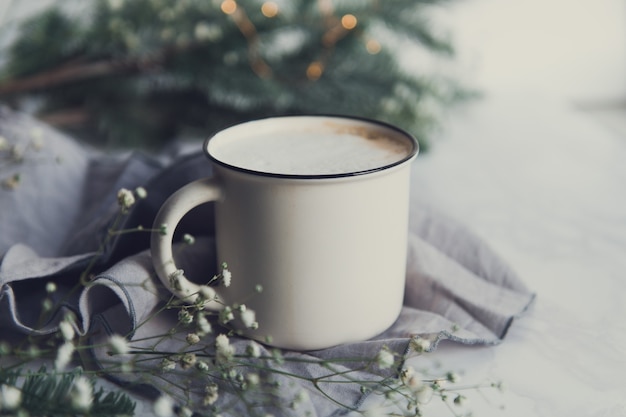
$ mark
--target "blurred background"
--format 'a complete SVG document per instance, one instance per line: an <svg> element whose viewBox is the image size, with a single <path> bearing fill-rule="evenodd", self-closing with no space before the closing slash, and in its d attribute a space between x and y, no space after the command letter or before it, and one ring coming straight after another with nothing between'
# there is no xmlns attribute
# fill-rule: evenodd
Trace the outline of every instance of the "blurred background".
<svg viewBox="0 0 626 417"><path fill-rule="evenodd" d="M453 109L466 107L494 93L534 95L539 102L548 97L594 115L613 129L626 129L626 3L622 0L467 0L463 1L369 0L266 1L258 0L95 0L84 2L65 0L26 1L0 0L0 103L27 111L87 142L106 148L131 147L158 148L179 137L202 138L232 123L269 115L303 113L341 113L376 118L395 123L417 135L426 150L445 131L446 117Z"/></svg>

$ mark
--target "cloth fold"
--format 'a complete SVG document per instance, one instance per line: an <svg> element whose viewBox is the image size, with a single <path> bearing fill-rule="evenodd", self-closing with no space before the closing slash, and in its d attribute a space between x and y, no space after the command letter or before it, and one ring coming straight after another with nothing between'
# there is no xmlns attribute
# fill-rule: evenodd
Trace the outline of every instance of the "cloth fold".
<svg viewBox="0 0 626 417"><path fill-rule="evenodd" d="M0 108L0 136L11 145L27 151L35 133L43 146L33 158L26 154L19 163L0 164L0 180L19 173L21 181L15 189L0 189L0 329L2 333L49 334L57 331L64 314L71 311L77 318L77 332L93 339L92 359L94 366L102 367L114 363L105 346L109 334L127 335L133 350L148 352L157 348L182 353L190 348L185 338L187 331L177 326L178 320L174 311L162 308L170 293L164 292L154 274L149 253L149 232L126 233L110 236L109 229L113 226L121 229L150 228L158 209L170 194L188 182L211 174L209 164L200 152L178 156L178 152L152 157L137 153L112 156L79 146L73 140L22 114ZM404 306L397 322L382 334L370 340L312 352L281 352L284 356L299 360L271 363L283 373L315 376L324 370L304 360L373 356L384 346L400 356L406 353L411 338L417 335L430 339L433 350L440 340L449 339L459 343L491 345L500 343L514 319L524 312L533 301L534 295L508 265L470 230L419 199L419 193L412 189L406 287ZM194 246L180 245L180 261L188 277L206 277L217 272L211 219L214 209L208 203L190 212L179 225L175 239L187 232L198 238ZM277 383L281 383L281 397L297 397L304 389L308 394L296 414L326 416L341 413L342 408L328 398L328 394L350 408L359 406L366 396L357 384L328 384L320 389L277 374ZM165 390L180 399L195 399L194 404L204 395L207 382L187 377L184 373L148 378L144 374L110 373L118 383L140 388L144 394L154 396ZM132 189L138 186L146 188L148 197L140 201L122 218L117 217L116 193L121 187ZM55 282L58 312L42 322L42 303L48 282ZM340 365L354 372L358 380L367 381L375 376L348 363ZM244 352L251 342L234 335L230 340L237 352ZM233 413L240 412L231 396L220 397L220 404L231 404ZM142 366L158 368L160 363L146 354ZM39 163L42 157L53 159L63 156L63 163ZM202 342L211 353L215 332ZM261 357L276 355L273 349L261 346ZM80 284L85 268L89 268L89 283ZM168 334L169 338L154 340L158 334ZM275 412L275 401L266 408Z"/></svg>

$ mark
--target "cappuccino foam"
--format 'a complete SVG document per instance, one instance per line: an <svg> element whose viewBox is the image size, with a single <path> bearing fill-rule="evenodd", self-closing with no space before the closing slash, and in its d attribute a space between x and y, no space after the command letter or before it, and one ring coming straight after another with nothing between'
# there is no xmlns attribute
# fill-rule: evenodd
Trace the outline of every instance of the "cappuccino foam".
<svg viewBox="0 0 626 417"><path fill-rule="evenodd" d="M217 160L232 166L258 172L288 175L331 175L355 173L372 170L394 164L406 158L413 151L413 144L403 136L393 131L373 130L364 126L340 126L331 129L327 128L314 131L310 128L300 130L296 129L267 132L250 133L218 141L209 148L209 153Z"/></svg>

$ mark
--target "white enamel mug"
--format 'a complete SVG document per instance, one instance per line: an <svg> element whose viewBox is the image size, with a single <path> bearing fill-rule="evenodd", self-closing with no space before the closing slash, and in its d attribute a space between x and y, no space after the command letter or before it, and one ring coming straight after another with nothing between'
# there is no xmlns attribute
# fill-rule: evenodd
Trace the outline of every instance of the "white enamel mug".
<svg viewBox="0 0 626 417"><path fill-rule="evenodd" d="M215 220L218 262L226 262L232 274L232 285L216 288L220 301L227 305L243 302L256 313L259 329L240 329L246 336L278 347L301 350L319 349L370 338L385 330L396 320L402 307L405 281L410 165L418 153L418 142L404 131L384 123L356 118L335 116L285 116L248 122L225 129L207 140L203 148L214 168L212 177L197 180L178 190L164 203L155 220L155 229L164 224L168 225L165 235L153 231L151 244L154 267L163 284L180 298L193 303L200 286L180 275L175 287L171 278L179 273L172 256L172 238L175 227L186 213L203 202L215 203ZM388 147L384 161L377 161L375 157L380 148ZM350 136L354 143L344 146L342 138ZM262 285L263 293L253 294L256 285ZM306 139L309 144L298 147Z"/></svg>

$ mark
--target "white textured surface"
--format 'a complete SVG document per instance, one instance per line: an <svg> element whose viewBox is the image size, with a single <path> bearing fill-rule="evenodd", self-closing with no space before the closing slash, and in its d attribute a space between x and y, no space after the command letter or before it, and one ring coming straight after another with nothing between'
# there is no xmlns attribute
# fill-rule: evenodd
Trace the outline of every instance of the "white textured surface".
<svg viewBox="0 0 626 417"><path fill-rule="evenodd" d="M626 416L626 304L622 301L626 290L626 162L626 136L606 128L590 116L572 109L563 101L528 93L493 94L466 114L451 118L444 137L431 153L418 159L414 168L423 179L415 185L422 197L452 214L487 240L513 267L538 295L535 305L524 317L515 322L503 344L487 348L444 346L431 356L446 367L465 370L467 382L488 379L503 380L510 389L499 400L507 406L504 413L496 406L482 401L479 394L470 407L479 415L534 416Z"/></svg>

